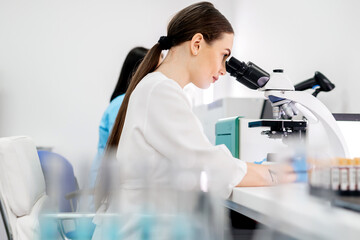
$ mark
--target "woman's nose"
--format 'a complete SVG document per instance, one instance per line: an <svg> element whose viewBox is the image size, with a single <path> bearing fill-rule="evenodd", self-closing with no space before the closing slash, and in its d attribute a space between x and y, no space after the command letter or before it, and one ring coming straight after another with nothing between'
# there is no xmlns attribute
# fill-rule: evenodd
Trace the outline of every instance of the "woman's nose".
<svg viewBox="0 0 360 240"><path fill-rule="evenodd" d="M226 73L226 69L225 64L223 64L219 72L221 76L222 75L225 75Z"/></svg>

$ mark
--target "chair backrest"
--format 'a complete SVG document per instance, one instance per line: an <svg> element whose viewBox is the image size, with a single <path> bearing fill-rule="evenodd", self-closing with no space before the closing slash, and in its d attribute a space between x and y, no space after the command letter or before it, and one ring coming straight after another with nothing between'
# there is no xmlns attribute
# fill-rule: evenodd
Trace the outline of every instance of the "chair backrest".
<svg viewBox="0 0 360 240"><path fill-rule="evenodd" d="M14 235L14 239L22 237L33 238L37 219L37 214L46 199L45 186L45 181L42 172L39 159L34 142L28 137L20 136L22 137L12 137L0 138L0 195L10 228L10 230Z"/></svg>
<svg viewBox="0 0 360 240"><path fill-rule="evenodd" d="M79 189L76 178L74 175L73 167L67 159L56 153L48 151L39 150L38 153L42 169L44 174L46 186L46 190L51 202L55 201L57 203L58 211L63 212L74 212L77 208L78 197L74 197L68 200L64 197L71 192L76 196ZM78 219L74 224L73 220L67 220L61 221L60 229L62 234L69 239L91 239L95 226L92 222L92 219Z"/></svg>
<svg viewBox="0 0 360 240"><path fill-rule="evenodd" d="M42 170L45 178L46 190L47 195L51 198L55 198L58 208L59 212L71 212L75 211L77 207L77 203L76 198L74 201L65 199L66 195L79 189L74 173L73 168L69 161L62 156L58 154L53 152L40 150L38 153L41 165Z"/></svg>

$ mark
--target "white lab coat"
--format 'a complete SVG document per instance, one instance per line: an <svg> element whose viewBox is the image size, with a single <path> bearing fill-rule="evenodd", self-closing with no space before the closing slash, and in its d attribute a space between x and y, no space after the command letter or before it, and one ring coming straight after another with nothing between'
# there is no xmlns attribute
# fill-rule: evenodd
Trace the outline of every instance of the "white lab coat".
<svg viewBox="0 0 360 240"><path fill-rule="evenodd" d="M144 203L154 196L144 191L144 187L163 185L175 187L186 187L186 176L184 184L172 180L177 176L177 170L195 173L205 169L209 175L209 189L215 189L224 199L230 195L233 187L237 185L245 175L247 170L245 162L232 157L230 152L224 145L213 146L204 134L201 124L192 111L191 106L183 90L178 83L159 72L154 72L149 74L140 82L131 95L124 125L116 156L119 166L118 170L122 180L119 184L119 197L110 202L107 212L131 212L140 210ZM161 195L162 191L156 191L156 196L161 206L166 205L166 201L160 201L166 197ZM94 223L102 224L99 220ZM100 231L98 226L95 233Z"/></svg>

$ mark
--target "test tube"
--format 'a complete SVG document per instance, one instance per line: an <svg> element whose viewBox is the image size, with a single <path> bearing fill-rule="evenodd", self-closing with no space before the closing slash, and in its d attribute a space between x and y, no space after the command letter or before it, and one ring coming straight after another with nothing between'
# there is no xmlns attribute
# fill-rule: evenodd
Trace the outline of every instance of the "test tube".
<svg viewBox="0 0 360 240"><path fill-rule="evenodd" d="M355 163L355 159L348 159L348 163L349 185L349 189L350 195L355 195L356 187L356 172Z"/></svg>
<svg viewBox="0 0 360 240"><path fill-rule="evenodd" d="M339 162L340 180L340 194L345 196L349 189L349 171L348 159L344 158L339 158Z"/></svg>
<svg viewBox="0 0 360 240"><path fill-rule="evenodd" d="M356 183L357 195L360 195L360 158L354 158L355 163L356 175Z"/></svg>
<svg viewBox="0 0 360 240"><path fill-rule="evenodd" d="M331 162L331 187L333 191L338 191L340 186L340 174L339 163L339 159L333 159Z"/></svg>

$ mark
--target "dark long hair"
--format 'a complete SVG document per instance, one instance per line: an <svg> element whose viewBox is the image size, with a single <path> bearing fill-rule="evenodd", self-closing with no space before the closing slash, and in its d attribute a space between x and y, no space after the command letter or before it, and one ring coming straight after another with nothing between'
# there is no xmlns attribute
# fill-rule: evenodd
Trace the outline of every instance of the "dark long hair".
<svg viewBox="0 0 360 240"><path fill-rule="evenodd" d="M214 7L212 3L206 2L199 2L201 3L196 3L185 8L176 14L169 23L167 29L167 36L172 39L172 46L177 46L184 42L191 40L196 33L201 33L204 37L205 41L209 44L221 38L223 33L232 33L234 32L232 27L228 20ZM107 151L117 146L121 135L125 119L130 96L137 85L148 73L155 71L162 51L159 43L156 43L149 51L139 66L133 77L127 90L112 130L107 143L106 150Z"/></svg>
<svg viewBox="0 0 360 240"><path fill-rule="evenodd" d="M114 90L111 97L110 102L115 98L120 95L125 94L126 91L128 87L132 76L135 72L141 61L149 50L143 47L135 47L128 53L122 66L118 81Z"/></svg>
<svg viewBox="0 0 360 240"><path fill-rule="evenodd" d="M169 23L167 29L167 35L172 41L172 46L176 46L182 44L183 42L190 41L195 34L200 33L203 35L205 41L209 44L221 38L224 33L233 33L233 28L227 19L214 7L212 3L206 2L200 2L189 6L178 12ZM115 152L120 139L124 124L130 96L138 84L147 74L156 70L162 50L158 42L147 53L131 80L109 137L105 151L105 161L101 161L103 165L102 170L103 174L100 174L100 178L97 183L95 198L95 203L96 209L109 195L110 194L106 180L109 180L109 175L105 173L107 170L112 168L110 163L114 158Z"/></svg>

